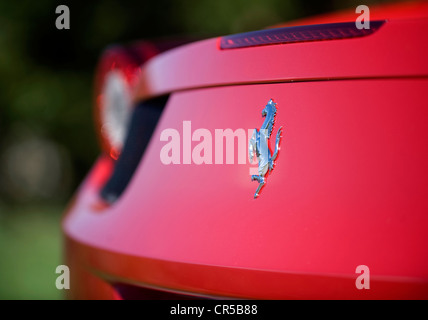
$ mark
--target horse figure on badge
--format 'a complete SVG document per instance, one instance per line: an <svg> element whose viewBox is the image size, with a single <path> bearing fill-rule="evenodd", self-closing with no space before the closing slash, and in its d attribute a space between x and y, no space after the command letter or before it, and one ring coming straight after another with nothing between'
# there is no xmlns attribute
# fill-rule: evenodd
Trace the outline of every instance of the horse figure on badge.
<svg viewBox="0 0 428 320"><path fill-rule="evenodd" d="M259 185L254 195L256 199L259 195L260 191L266 182L266 174L272 172L280 148L279 146L281 138L282 127L279 128L276 137L275 150L272 156L269 146L269 141L275 121L276 112L277 112L276 104L271 98L262 112L262 117L266 117L260 130L254 129L252 136L249 142L249 154L250 162L253 162L254 153L257 157L258 163L258 175L251 175L251 181L258 181Z"/></svg>

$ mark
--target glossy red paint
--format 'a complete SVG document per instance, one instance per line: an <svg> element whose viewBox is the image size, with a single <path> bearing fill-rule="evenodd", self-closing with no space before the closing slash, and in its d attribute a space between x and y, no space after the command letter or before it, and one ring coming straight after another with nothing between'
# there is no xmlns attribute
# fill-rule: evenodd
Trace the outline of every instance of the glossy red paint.
<svg viewBox="0 0 428 320"><path fill-rule="evenodd" d="M428 19L416 19L401 21L388 21L375 33L366 37L329 41L295 43L230 50L217 50L219 39L211 39L191 44L163 53L147 63L143 69L136 95L137 100L180 90L225 85L302 81L322 79L335 79L424 76L428 75L428 65L426 59L427 42L422 40L428 32Z"/></svg>
<svg viewBox="0 0 428 320"><path fill-rule="evenodd" d="M106 206L100 198L99 191L110 170L111 160L102 155L78 191L63 221L66 243L67 262L72 274L69 298L120 298L114 287L116 282L199 296L276 299L428 299L428 129L428 68L426 35L428 30L428 18L400 21L390 21L374 34L363 38L270 46L222 51L217 48L218 39L211 39L165 52L144 65L136 99L142 99L167 93L171 96L140 164L125 192L114 205ZM159 140L161 132L169 127L181 131L183 121L190 120L193 129L260 128L262 121L260 111L271 97L278 103L276 127L283 126L283 142L277 164L259 198L252 199L258 183L249 181L250 164L210 165L163 165L158 157L165 142ZM367 265L370 269L370 290L358 290L355 286L357 265Z"/></svg>

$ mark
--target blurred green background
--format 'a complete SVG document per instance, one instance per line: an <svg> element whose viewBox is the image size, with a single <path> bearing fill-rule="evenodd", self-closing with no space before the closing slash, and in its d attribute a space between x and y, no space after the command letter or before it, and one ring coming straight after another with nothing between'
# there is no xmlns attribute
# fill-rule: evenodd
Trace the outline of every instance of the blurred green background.
<svg viewBox="0 0 428 320"><path fill-rule="evenodd" d="M380 1L326 0L322 1L264 0L200 0L190 1L142 0L133 2L120 0L59 2L51 0L0 1L0 299L60 299L62 294L55 286L55 269L61 262L62 241L60 227L60 219L68 200L90 168L100 151L94 130L92 112L92 87L94 70L99 56L104 48L113 43L125 43L140 39L158 39L163 37L186 36L209 37L258 29L290 20L341 9L353 8L361 4L369 5ZM70 8L70 30L57 30L55 26L55 8L62 3Z"/></svg>

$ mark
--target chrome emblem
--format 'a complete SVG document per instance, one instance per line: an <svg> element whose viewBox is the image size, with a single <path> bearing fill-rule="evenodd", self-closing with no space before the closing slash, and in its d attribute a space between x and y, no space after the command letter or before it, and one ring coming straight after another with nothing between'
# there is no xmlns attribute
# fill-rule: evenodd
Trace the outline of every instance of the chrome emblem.
<svg viewBox="0 0 428 320"><path fill-rule="evenodd" d="M266 183L266 174L271 172L273 170L280 147L279 146L281 140L282 126L278 129L276 137L275 150L272 156L269 146L269 140L274 126L277 109L276 104L271 98L262 111L262 117L266 118L261 127L260 130L254 129L252 136L249 142L249 157L251 162L253 161L254 153L257 157L258 163L258 175L251 175L251 181L258 181L259 185L253 197L257 198L262 188Z"/></svg>

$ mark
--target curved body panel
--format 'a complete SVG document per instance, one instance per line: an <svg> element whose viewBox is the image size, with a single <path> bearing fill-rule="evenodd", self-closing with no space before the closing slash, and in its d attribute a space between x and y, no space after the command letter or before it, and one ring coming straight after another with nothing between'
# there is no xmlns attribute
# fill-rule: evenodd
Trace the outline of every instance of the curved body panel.
<svg viewBox="0 0 428 320"><path fill-rule="evenodd" d="M135 99L140 100L166 94L170 96L148 146L126 190L114 204L106 205L100 197L100 190L110 175L114 162L106 156L101 156L75 196L63 221L67 247L67 263L73 273L69 298L124 298L117 289L117 284L190 295L194 297L278 299L428 299L428 170L428 46L425 40L428 29L428 18L387 22L374 34L362 38L220 50L216 38L184 46L159 55L144 65ZM274 152L276 130L282 126L281 146L275 166L258 198L253 197L256 185L250 178L259 168L248 160L248 143L255 128L259 129L263 121L261 111L270 98L277 103L275 127L269 143ZM355 284L360 264L370 268L370 290L358 290ZM163 153L175 159L166 164L162 157ZM175 146L168 149L174 139Z"/></svg>

